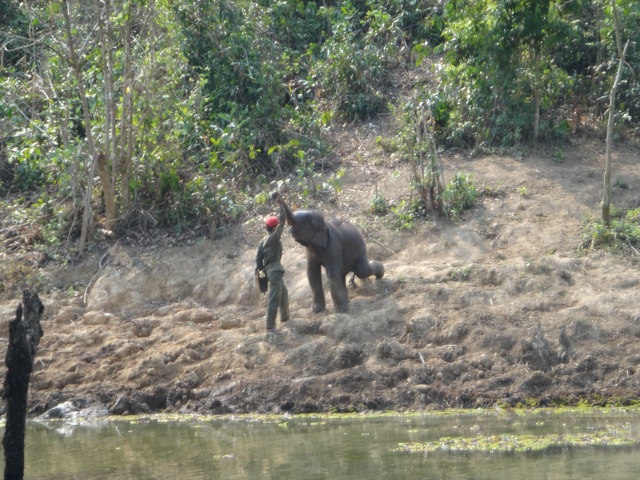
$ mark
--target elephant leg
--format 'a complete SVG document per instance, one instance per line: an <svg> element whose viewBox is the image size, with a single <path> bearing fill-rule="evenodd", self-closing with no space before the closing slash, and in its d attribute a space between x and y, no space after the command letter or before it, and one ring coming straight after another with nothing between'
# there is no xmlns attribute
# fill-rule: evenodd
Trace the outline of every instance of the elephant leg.
<svg viewBox="0 0 640 480"><path fill-rule="evenodd" d="M349 299L346 284L346 274L343 274L327 271L327 275L329 280L330 291L336 311L342 313L346 312Z"/></svg>
<svg viewBox="0 0 640 480"><path fill-rule="evenodd" d="M325 297L322 283L321 266L319 263L308 260L307 269L307 275L309 284L312 291L312 311L315 313L322 311L326 308Z"/></svg>

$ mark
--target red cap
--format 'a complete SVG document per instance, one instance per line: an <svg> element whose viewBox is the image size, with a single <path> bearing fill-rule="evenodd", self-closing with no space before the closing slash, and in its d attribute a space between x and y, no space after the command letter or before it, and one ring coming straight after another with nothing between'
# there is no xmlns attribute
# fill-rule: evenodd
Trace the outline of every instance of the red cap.
<svg viewBox="0 0 640 480"><path fill-rule="evenodd" d="M277 217L273 216L270 216L266 218L265 223L267 227L272 228L276 227L278 225L279 221Z"/></svg>

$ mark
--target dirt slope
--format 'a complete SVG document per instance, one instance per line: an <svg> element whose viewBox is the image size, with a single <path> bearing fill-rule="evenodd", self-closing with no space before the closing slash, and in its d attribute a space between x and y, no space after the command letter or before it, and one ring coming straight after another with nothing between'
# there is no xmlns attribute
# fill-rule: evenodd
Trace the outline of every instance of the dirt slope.
<svg viewBox="0 0 640 480"><path fill-rule="evenodd" d="M600 210L603 147L583 145L564 152L561 159L535 154L521 158L489 156L470 158L448 154L442 157L447 182L458 171L472 174L477 187L495 193L482 196L477 206L456 223L444 219L418 222L412 230L396 230L392 214L376 217L369 210L376 188L393 204L410 197L408 168L374 147L381 125L372 124L337 135L338 157L347 170L337 201L317 204L327 215L339 215L356 223L367 239L370 257L385 262L386 277L357 282L347 314L335 313L329 296L327 312L312 314L303 249L284 233L286 280L289 289L292 317L281 336L264 335L265 298L256 291L253 280L255 246L263 233L261 218L270 211L265 206L231 234L216 240L201 239L185 246L133 248L121 243L104 243L80 264L46 271L56 290L41 297L45 306L44 331L32 380L30 407L34 414L59 406L49 416L85 408L118 414L165 410L210 413L243 412L293 412L427 409L586 401L632 401L640 398L640 257L579 251L583 221ZM613 202L620 208L640 207L640 151L626 146L615 153ZM17 297L0 305L3 327L0 356L6 351L6 322L13 317Z"/></svg>

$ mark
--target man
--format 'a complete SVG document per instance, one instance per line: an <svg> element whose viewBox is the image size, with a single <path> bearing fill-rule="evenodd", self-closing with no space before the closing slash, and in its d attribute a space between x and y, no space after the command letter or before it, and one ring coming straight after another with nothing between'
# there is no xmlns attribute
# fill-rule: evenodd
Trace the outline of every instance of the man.
<svg viewBox="0 0 640 480"><path fill-rule="evenodd" d="M284 270L281 261L283 248L281 238L285 224L285 211L282 200L278 193L274 191L271 198L280 202L280 212L278 217L270 216L265 219L265 226L268 233L262 239L259 244L256 257L256 271L261 270L266 274L268 281L268 300L266 320L266 333L281 333L276 327L276 318L279 308L281 323L289 320L288 292L283 280Z"/></svg>

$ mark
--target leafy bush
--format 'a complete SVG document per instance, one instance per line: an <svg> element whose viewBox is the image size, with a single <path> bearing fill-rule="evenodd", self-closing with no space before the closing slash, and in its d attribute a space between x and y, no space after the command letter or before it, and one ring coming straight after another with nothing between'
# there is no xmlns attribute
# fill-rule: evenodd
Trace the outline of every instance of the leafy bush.
<svg viewBox="0 0 640 480"><path fill-rule="evenodd" d="M490 185L485 184L482 188L480 193L487 197L494 198L505 197L506 193L501 186L499 182L497 185L490 184Z"/></svg>
<svg viewBox="0 0 640 480"><path fill-rule="evenodd" d="M157 203L155 209L158 213L158 219L161 225L172 227L176 233L180 233L185 229L197 223L207 223L212 232L226 225L234 223L241 217L245 210L242 201L242 196L214 175L196 175L191 178L184 178L185 173L181 174L174 170L170 170L161 174Z"/></svg>
<svg viewBox="0 0 640 480"><path fill-rule="evenodd" d="M471 175L458 172L454 176L452 180L447 186L443 194L444 208L446 215L454 219L460 216L465 210L474 206L477 200L478 194L477 189L471 181Z"/></svg>
<svg viewBox="0 0 640 480"><path fill-rule="evenodd" d="M388 202L385 197L382 193L377 192L374 196L372 200L370 209L373 214L378 215L384 215L388 212L389 208Z"/></svg>
<svg viewBox="0 0 640 480"><path fill-rule="evenodd" d="M415 217L414 212L412 212L410 208L403 199L398 205L390 207L393 214L393 222L396 229L401 230L410 230L414 228L415 224Z"/></svg>
<svg viewBox="0 0 640 480"><path fill-rule="evenodd" d="M311 43L320 43L329 33L329 24L326 17L326 9L320 8L316 2L304 2L297 0L261 0L259 3L266 8L269 14L271 29L274 37L286 47L294 52L301 53L305 52Z"/></svg>
<svg viewBox="0 0 640 480"><path fill-rule="evenodd" d="M636 208L638 209L632 209L627 212L626 217L628 221L633 222L634 222L640 225L640 208Z"/></svg>
<svg viewBox="0 0 640 480"><path fill-rule="evenodd" d="M26 258L16 258L9 262L2 262L0 265L0 297L9 294L13 298L17 294L25 289L30 289L48 293L49 289L47 283L47 279L42 275L42 271L33 262Z"/></svg>
<svg viewBox="0 0 640 480"><path fill-rule="evenodd" d="M603 248L615 251L621 250L634 249L634 253L638 254L637 247L640 247L640 208L627 211L626 215L613 219L609 228L600 221L595 221L589 222L585 225L584 234L584 246L592 248Z"/></svg>
<svg viewBox="0 0 640 480"><path fill-rule="evenodd" d="M554 60L554 54L559 44L569 36L574 25L572 16L562 8L553 9L549 6L538 5L532 0L514 2L501 0L449 2L445 8L445 41L440 50L446 53L447 61L442 71L443 75L440 91L452 111L446 135L448 143L468 147L501 145L508 146L543 138L565 139L564 120L556 121L559 112L554 110L557 101L570 91L573 80Z"/></svg>
<svg viewBox="0 0 640 480"><path fill-rule="evenodd" d="M416 212L430 210L434 210L443 213L442 204L442 197L444 189L444 182L436 145L434 130L435 120L433 116L432 99L429 95L422 93L402 106L400 118L400 127L393 141L398 150L402 154L402 158L410 163L412 169L411 178L411 188L417 192L421 206L414 205L412 209Z"/></svg>
<svg viewBox="0 0 640 480"><path fill-rule="evenodd" d="M380 89L386 84L388 74L388 58L394 54L395 50L388 50L394 43L381 41L387 34L394 35L398 33L391 17L380 10L370 9L364 14L348 1L339 8L330 9L330 17L332 24L332 35L321 45L312 45L309 50L309 56L315 57L316 61L310 73L315 82L310 83L310 87L319 89L335 103L337 112L343 117L350 120L364 120L386 109L386 100Z"/></svg>
<svg viewBox="0 0 640 480"><path fill-rule="evenodd" d="M285 145L278 145L271 147L267 153L273 158L273 162L279 169L280 179L270 183L272 189L296 192L300 198L316 198L321 195L328 196L335 196L342 190L341 179L346 171L342 167L328 175L324 168L318 169L316 163L306 155L305 151L300 148L300 142L293 140ZM293 169L287 176L280 166L281 158L285 153L296 159Z"/></svg>

